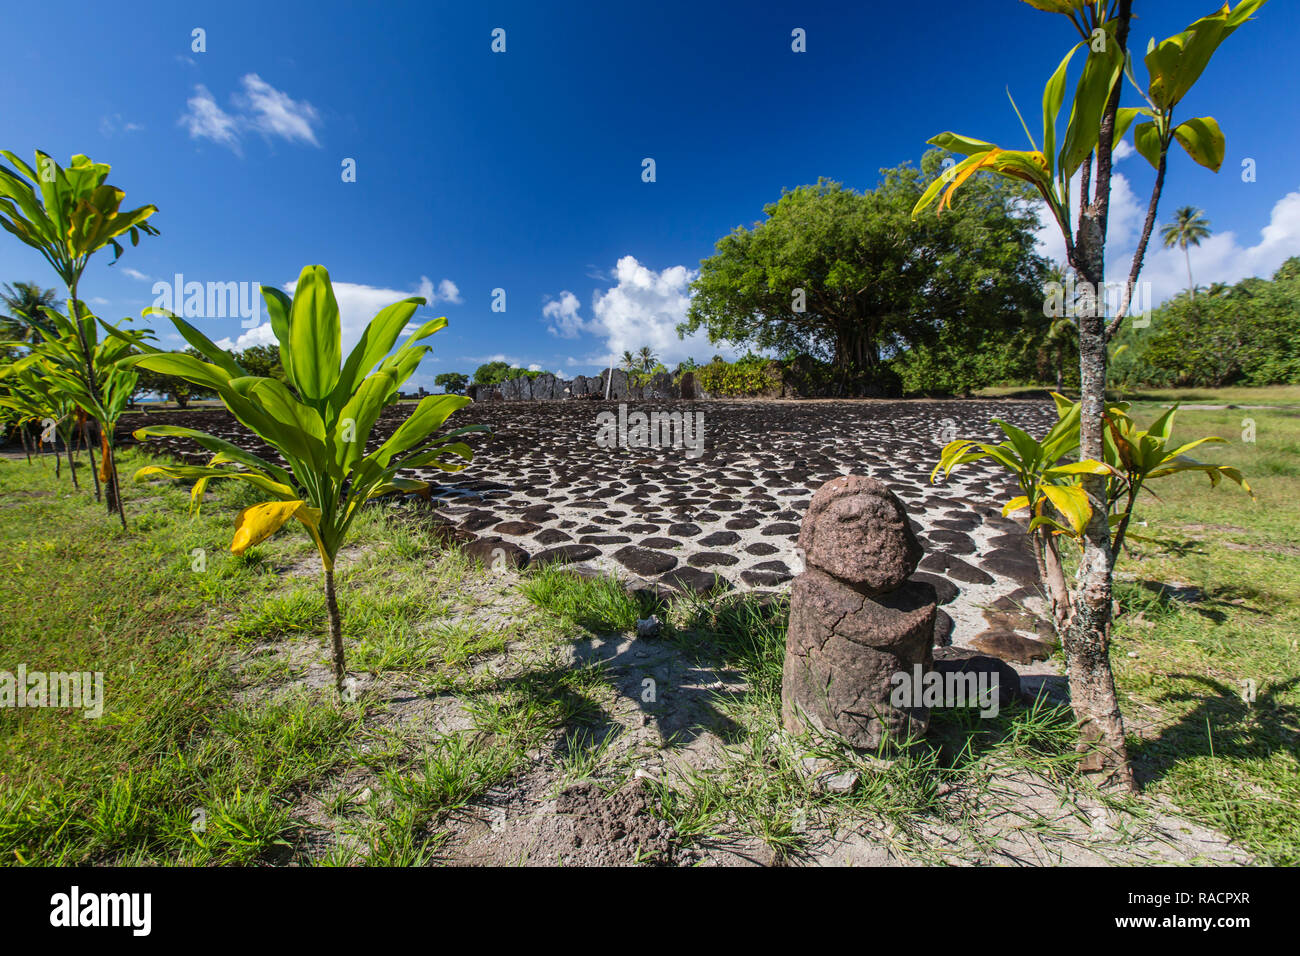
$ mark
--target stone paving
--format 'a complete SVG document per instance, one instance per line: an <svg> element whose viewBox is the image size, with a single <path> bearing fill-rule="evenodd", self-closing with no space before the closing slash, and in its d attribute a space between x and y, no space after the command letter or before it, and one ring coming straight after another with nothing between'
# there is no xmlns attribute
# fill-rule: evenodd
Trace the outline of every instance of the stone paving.
<svg viewBox="0 0 1300 956"><path fill-rule="evenodd" d="M454 475L432 470L412 475L433 482L431 501L437 519L446 520L481 560L536 565L558 561L680 590L782 590L802 567L795 545L802 517L814 491L830 478L855 472L883 480L905 503L926 554L916 575L937 586L942 607L935 643L973 646L1009 660L1043 655L1044 625L1020 610L1034 603L1035 572L1021 526L1000 516L1000 504L1018 491L1010 477L986 465L968 466L949 480L931 484L929 475L944 443L957 436L999 441L1003 435L989 420L1001 418L1039 435L1055 421L1054 406L1047 400L726 402L626 403L572 400L551 402L479 402L457 413L452 424L487 423L494 435L472 437L477 457L468 470ZM167 421L203 428L265 455L270 453L219 408L168 415ZM638 428L637 412L683 414L700 430ZM371 441L381 441L411 410L407 406L387 412ZM202 452L182 438L157 442L192 461ZM124 429L160 419L156 414L123 420Z"/></svg>

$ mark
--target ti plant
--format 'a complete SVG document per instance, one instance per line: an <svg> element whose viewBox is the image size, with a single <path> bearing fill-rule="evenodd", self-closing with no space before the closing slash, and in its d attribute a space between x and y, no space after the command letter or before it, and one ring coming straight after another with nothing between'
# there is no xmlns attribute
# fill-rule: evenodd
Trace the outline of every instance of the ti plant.
<svg viewBox="0 0 1300 956"><path fill-rule="evenodd" d="M1030 519L1027 528L1040 577L1046 589L1058 633L1064 634L1076 609L1065 575L1057 541L1063 538L1082 547L1085 532L1094 514L1092 505L1080 482L1084 474L1104 478L1112 564L1123 548L1139 495L1149 480L1183 472L1205 472L1213 486L1226 477L1254 495L1237 467L1201 462L1186 454L1201 444L1225 441L1217 437L1205 437L1175 447L1171 441L1176 405L1168 410L1145 431L1130 417L1128 403L1110 404L1105 413L1106 437L1102 461L1088 459L1060 464L1062 458L1078 451L1081 405L1053 392L1059 419L1040 442L1005 421L993 420L1008 437L997 445L959 438L945 446L931 476L932 481L941 469L946 476L962 465L988 458L1015 475L1023 492L1002 505L1003 516L1027 510Z"/></svg>
<svg viewBox="0 0 1300 956"><path fill-rule="evenodd" d="M220 438L189 428L161 425L136 430L135 438L183 435L214 454L206 466L149 466L136 471L136 481L152 477L194 480L192 499L197 507L210 480L227 478L248 482L272 499L244 509L237 518L231 551L238 554L269 537L292 518L301 523L317 547L322 563L335 682L342 695L346 670L334 576L336 557L361 506L376 496L394 492L428 492L429 483L398 477L400 469L425 468L459 472L474 456L459 436L487 429L471 425L431 438L451 414L472 401L460 395L427 396L388 438L367 454L367 442L382 411L397 401L399 390L431 347L417 344L447 325L444 317L422 323L395 351L391 349L424 298L410 297L379 311L345 359L342 354L339 310L327 271L319 265L303 268L291 299L277 289L262 288L287 381L248 374L233 357L184 320L166 312L182 336L208 361L187 354L153 351L126 359L127 364L178 377L215 392L234 417L279 453L287 467L257 457Z"/></svg>
<svg viewBox="0 0 1300 956"><path fill-rule="evenodd" d="M151 204L132 210L121 210L124 192L105 181L112 167L75 154L66 170L43 151L35 151L35 169L7 150L0 152L13 168L0 164L0 226L42 254L67 287L75 345L75 372L90 395L103 394L94 360L95 317L85 314L78 296L79 282L91 258L106 246L113 249L115 262L124 250L120 240L127 238L136 246L141 236L159 234L147 221L158 210ZM119 499L115 462L108 442L103 447L109 459L100 468L107 481L107 506L111 512L116 509L125 529L125 514ZM100 419L101 433L109 434L107 423Z"/></svg>
<svg viewBox="0 0 1300 956"><path fill-rule="evenodd" d="M52 328L43 341L33 346L31 353L15 364L47 379L51 387L71 401L99 424L101 457L96 481L110 489L110 505L114 506L124 529L126 525L124 502L117 480L114 433L118 422L136 389L139 374L132 368L122 366L121 360L140 350L150 348L146 343L153 337L150 329L122 329L120 324L110 325L84 309L79 323L51 308L46 308L45 313ZM94 389L88 387L81 350L83 342L89 346L89 368L93 373ZM100 337L100 325L108 334Z"/></svg>
<svg viewBox="0 0 1300 956"><path fill-rule="evenodd" d="M0 381L9 387L6 393L0 394L0 406L12 410L20 424L35 423L39 426L38 445L50 440L56 459L56 478L58 474L58 437L63 439L73 486L79 488L72 451L76 420L76 407L70 398L45 371L25 361L0 368Z"/></svg>

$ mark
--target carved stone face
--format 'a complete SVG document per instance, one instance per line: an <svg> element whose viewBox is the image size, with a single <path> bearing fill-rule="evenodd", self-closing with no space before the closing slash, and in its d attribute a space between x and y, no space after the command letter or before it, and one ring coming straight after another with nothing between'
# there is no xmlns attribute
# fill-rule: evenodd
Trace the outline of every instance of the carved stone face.
<svg viewBox="0 0 1300 956"><path fill-rule="evenodd" d="M880 482L861 476L848 476L831 481L816 493L806 515L800 537L807 564L835 577L880 594L900 587L915 569L922 552L910 527L905 510L896 497Z"/></svg>

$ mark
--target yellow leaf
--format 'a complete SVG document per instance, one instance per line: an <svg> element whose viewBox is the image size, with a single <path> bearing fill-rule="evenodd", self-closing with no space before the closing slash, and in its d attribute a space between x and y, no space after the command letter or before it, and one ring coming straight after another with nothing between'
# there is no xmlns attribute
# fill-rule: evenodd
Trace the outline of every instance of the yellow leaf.
<svg viewBox="0 0 1300 956"><path fill-rule="evenodd" d="M941 198L936 214L940 216L945 207L951 208L951 199L958 187L982 168L993 165L1002 151L995 147L984 153L980 161L966 166L959 172L955 174L948 188Z"/></svg>
<svg viewBox="0 0 1300 956"><path fill-rule="evenodd" d="M1092 508L1083 489L1079 486L1051 485L1040 485L1042 490L1056 508L1065 516L1076 534L1082 534L1092 516Z"/></svg>
<svg viewBox="0 0 1300 956"><path fill-rule="evenodd" d="M1029 501L1027 497L1022 495L1011 499L1002 506L1002 515L1005 516L1016 511L1029 508Z"/></svg>
<svg viewBox="0 0 1300 956"><path fill-rule="evenodd" d="M243 554L246 549L267 539L292 518L297 518L314 533L321 513L316 509L310 508L302 500L266 502L243 509L237 517L235 534L230 547L233 554Z"/></svg>

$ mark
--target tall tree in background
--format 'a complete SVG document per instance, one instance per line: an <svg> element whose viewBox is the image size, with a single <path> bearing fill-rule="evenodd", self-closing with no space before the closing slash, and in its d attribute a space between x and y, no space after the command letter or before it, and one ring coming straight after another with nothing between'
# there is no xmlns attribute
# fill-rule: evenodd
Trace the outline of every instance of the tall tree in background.
<svg viewBox="0 0 1300 956"><path fill-rule="evenodd" d="M1165 247L1170 248L1177 245L1184 251L1189 283L1189 298L1195 298L1195 286L1190 265L1189 246L1199 246L1202 239L1208 238L1211 233L1209 220L1205 219L1200 209L1192 206L1183 206L1176 211L1174 221L1162 229L1161 235Z"/></svg>
<svg viewBox="0 0 1300 956"><path fill-rule="evenodd" d="M0 305L6 314L0 315L0 339L34 343L53 331L53 326L43 310L56 305L56 292L52 289L44 289L36 283L16 282L12 286L6 283L0 293Z"/></svg>
<svg viewBox="0 0 1300 956"><path fill-rule="evenodd" d="M970 183L975 199L949 217L914 220L910 212L924 190L924 180L944 169L945 153L934 149L924 157L921 172L908 164L884 171L876 188L861 193L826 179L785 192L779 200L764 207L767 218L750 228L739 227L718 242L714 256L702 261L687 320L677 327L680 336L705 328L711 342L726 341L781 353L805 352L833 364L839 394L863 394L878 389L886 374L882 363L896 350L927 342L957 346L971 336L1023 330L1027 322L1041 323L1045 261L1034 252L1037 218L1028 201L1033 192L1016 183L985 175Z"/></svg>

